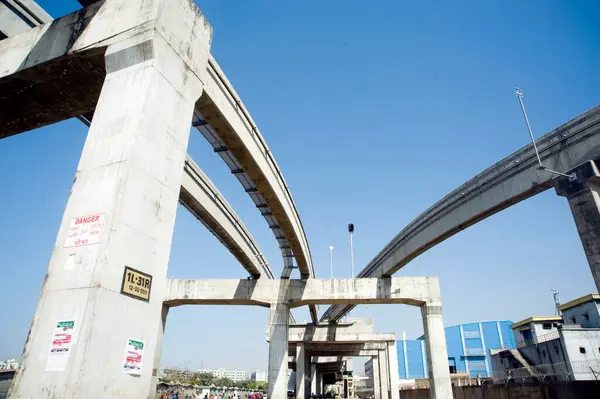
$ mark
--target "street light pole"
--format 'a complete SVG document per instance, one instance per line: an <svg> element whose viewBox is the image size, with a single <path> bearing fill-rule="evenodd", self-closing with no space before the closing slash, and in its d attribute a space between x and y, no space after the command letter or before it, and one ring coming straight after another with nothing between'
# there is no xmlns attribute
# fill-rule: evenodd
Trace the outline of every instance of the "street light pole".
<svg viewBox="0 0 600 399"><path fill-rule="evenodd" d="M353 238L354 226L351 222L348 226L348 229L350 237L350 243L351 261L351 278L354 278L354 257Z"/></svg>
<svg viewBox="0 0 600 399"><path fill-rule="evenodd" d="M329 246L330 254L330 277L332 280L333 276L333 254L334 246L332 245Z"/></svg>

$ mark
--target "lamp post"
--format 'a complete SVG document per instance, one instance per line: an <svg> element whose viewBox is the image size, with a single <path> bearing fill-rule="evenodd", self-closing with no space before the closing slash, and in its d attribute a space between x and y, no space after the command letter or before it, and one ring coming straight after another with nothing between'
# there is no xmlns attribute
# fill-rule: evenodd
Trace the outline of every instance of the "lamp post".
<svg viewBox="0 0 600 399"><path fill-rule="evenodd" d="M333 276L333 254L334 246L332 245L329 246L330 254L330 277L332 280Z"/></svg>
<svg viewBox="0 0 600 399"><path fill-rule="evenodd" d="M354 226L351 222L349 225L348 223L348 230L350 237L350 246L351 264L351 278L354 278L354 258L353 239Z"/></svg>

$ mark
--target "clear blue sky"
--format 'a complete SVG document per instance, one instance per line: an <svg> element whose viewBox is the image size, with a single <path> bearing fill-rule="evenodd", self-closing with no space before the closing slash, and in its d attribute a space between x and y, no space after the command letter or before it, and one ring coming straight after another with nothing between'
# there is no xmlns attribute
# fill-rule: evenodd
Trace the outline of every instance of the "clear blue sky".
<svg viewBox="0 0 600 399"><path fill-rule="evenodd" d="M534 131L539 136L598 104L600 88L600 32L597 22L600 6L596 1L415 2L353 1L253 2L205 0L198 3L214 28L213 53L256 120L290 186L305 226L318 277L329 276L329 245L335 245L335 277L350 277L347 223L354 222L357 269L361 269L402 227L449 191L529 141L512 86L522 87ZM437 246L402 269L399 275L438 275L441 280L446 325L497 318L515 320L554 312L550 288L559 289L564 301L596 290L566 201L549 191L490 218ZM3 140L0 144L0 237L2 319L5 325L0 343L0 358L20 356L86 134L86 127L74 119ZM190 307L174 309L169 316L162 365L266 368L266 309L246 307ZM169 269L170 277L211 278L244 278L244 270L203 226L179 208ZM267 226L239 184L198 132L192 132L189 152L218 186L251 230L277 274L281 266L278 248ZM371 311L378 331L418 337L423 330L418 309L400 306L374 306ZM55 18L78 8L75 0L39 0ZM309 319L307 310L295 312L298 320ZM358 307L353 315L367 315L365 307Z"/></svg>

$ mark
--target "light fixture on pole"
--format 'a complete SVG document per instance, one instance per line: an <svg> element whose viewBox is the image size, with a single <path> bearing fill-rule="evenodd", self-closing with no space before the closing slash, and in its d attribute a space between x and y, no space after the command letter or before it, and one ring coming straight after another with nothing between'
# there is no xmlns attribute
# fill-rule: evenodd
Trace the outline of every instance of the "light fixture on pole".
<svg viewBox="0 0 600 399"><path fill-rule="evenodd" d="M330 278L333 278L333 254L334 246L332 245L329 246L330 254Z"/></svg>
<svg viewBox="0 0 600 399"><path fill-rule="evenodd" d="M577 180L575 174L568 174L553 170L543 165L537 146L536 141L531 128L527 114L525 108L523 100L523 91L519 88L515 87L514 91L517 97L525 120L528 131L532 144L538 163L538 168L547 172L551 173L555 175L567 177L571 180Z"/></svg>
<svg viewBox="0 0 600 399"><path fill-rule="evenodd" d="M350 237L350 245L351 265L351 278L354 278L354 255L353 240L354 224L350 223L349 225L348 223L348 230Z"/></svg>

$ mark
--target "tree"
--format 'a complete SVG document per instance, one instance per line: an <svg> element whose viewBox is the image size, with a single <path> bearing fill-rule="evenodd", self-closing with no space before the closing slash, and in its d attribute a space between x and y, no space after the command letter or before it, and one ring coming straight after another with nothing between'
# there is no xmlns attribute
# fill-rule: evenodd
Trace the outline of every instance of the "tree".
<svg viewBox="0 0 600 399"><path fill-rule="evenodd" d="M212 373L206 372L196 372L194 378L195 376L195 382L194 380L195 385L205 386L209 386L214 383L215 379L216 379L214 375Z"/></svg>
<svg viewBox="0 0 600 399"><path fill-rule="evenodd" d="M260 391L266 391L268 388L268 383L263 381L255 381L255 386L257 386L253 389Z"/></svg>
<svg viewBox="0 0 600 399"><path fill-rule="evenodd" d="M234 387L235 384L233 380L229 378L225 377L224 377L214 380L213 382L216 386L221 387L225 386L226 387Z"/></svg>

